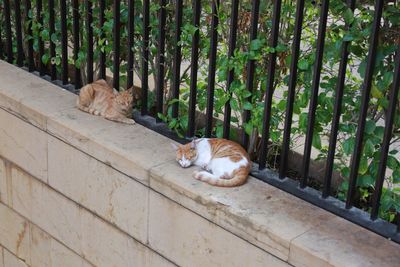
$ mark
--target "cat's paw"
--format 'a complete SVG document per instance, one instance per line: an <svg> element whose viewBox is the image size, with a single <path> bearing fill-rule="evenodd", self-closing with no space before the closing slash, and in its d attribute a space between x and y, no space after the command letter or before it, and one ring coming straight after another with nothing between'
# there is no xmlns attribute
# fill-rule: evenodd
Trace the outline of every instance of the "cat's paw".
<svg viewBox="0 0 400 267"><path fill-rule="evenodd" d="M128 124L133 125L137 123L132 119L128 119L124 121L127 125Z"/></svg>
<svg viewBox="0 0 400 267"><path fill-rule="evenodd" d="M201 172L199 171L194 171L192 175L193 177L194 178L198 180L202 179L201 178Z"/></svg>

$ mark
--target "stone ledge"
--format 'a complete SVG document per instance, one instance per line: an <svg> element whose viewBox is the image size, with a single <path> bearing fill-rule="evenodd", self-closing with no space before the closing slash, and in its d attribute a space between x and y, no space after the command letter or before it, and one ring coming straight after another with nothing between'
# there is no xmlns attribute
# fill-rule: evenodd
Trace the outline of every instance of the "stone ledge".
<svg viewBox="0 0 400 267"><path fill-rule="evenodd" d="M253 178L244 186L232 189L215 188L191 179L192 168L183 171L174 161L174 153L169 145L170 140L139 125L131 126L118 124L80 112L74 108L76 96L31 74L0 61L0 107L16 115L25 121L58 138L156 191L252 244L296 266L344 266L375 266L378 261L380 266L395 266L400 260L400 246L349 222L338 218L333 215ZM346 261L331 260L342 257ZM369 242L360 242L363 238L367 238ZM330 229L324 228L325 224L331 225ZM47 171L38 175L47 176ZM48 177L42 180L48 183ZM383 251L389 251L390 257ZM353 256L349 257L349 250ZM359 235L354 235L355 230ZM375 244L380 244L378 249Z"/></svg>

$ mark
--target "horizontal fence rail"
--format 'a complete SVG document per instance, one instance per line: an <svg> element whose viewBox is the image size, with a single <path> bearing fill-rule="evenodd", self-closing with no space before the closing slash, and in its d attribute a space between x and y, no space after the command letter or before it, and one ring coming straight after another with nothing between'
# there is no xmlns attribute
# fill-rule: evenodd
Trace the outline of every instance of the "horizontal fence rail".
<svg viewBox="0 0 400 267"><path fill-rule="evenodd" d="M98 79L105 79L118 91L138 87L141 96L133 112L134 119L144 125L183 143L195 137L223 137L239 142L249 153L255 163L252 175L314 204L400 243L400 106L399 101L400 77L400 4L398 0L357 1L353 0L341 1L326 0L316 1L262 1L256 0L208 1L192 0L159 1L105 0L98 1L36 0L0 0L0 59L24 68L77 93L82 86Z"/></svg>

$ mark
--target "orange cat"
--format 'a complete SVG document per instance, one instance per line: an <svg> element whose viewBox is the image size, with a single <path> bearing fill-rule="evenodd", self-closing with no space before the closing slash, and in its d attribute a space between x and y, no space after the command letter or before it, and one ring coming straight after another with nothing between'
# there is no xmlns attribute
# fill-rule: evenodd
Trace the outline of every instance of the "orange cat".
<svg viewBox="0 0 400 267"><path fill-rule="evenodd" d="M177 151L177 155L176 159L181 166L185 168L194 165L202 167L205 171L195 171L193 174L194 178L216 186L227 187L239 186L245 183L251 168L251 162L247 153L239 144L229 140L217 138L201 138L203 139L194 140L189 144L176 146L175 144L172 144Z"/></svg>
<svg viewBox="0 0 400 267"><path fill-rule="evenodd" d="M77 107L81 110L92 114L101 116L109 120L131 124L135 124L135 120L127 118L130 114L133 104L132 88L123 92L119 93L115 91L109 86L105 80L99 80L81 88L77 103Z"/></svg>

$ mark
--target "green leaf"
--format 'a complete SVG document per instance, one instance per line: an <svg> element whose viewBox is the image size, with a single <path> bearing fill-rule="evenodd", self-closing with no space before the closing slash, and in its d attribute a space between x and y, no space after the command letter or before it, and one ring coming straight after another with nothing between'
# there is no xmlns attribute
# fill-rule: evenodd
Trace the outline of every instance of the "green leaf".
<svg viewBox="0 0 400 267"><path fill-rule="evenodd" d="M298 64L298 68L301 70L307 70L309 68L309 64L307 60L303 59L299 60Z"/></svg>
<svg viewBox="0 0 400 267"><path fill-rule="evenodd" d="M373 83L371 87L371 95L375 98L379 99L383 97L383 96L382 92L378 89L376 85Z"/></svg>
<svg viewBox="0 0 400 267"><path fill-rule="evenodd" d="M368 161L366 157L362 157L360 161L359 170L359 174L364 175L368 170Z"/></svg>
<svg viewBox="0 0 400 267"><path fill-rule="evenodd" d="M376 125L375 121L371 120L370 120L366 122L365 131L368 134L372 134L374 131L376 127Z"/></svg>
<svg viewBox="0 0 400 267"><path fill-rule="evenodd" d="M397 169L400 164L399 163L397 159L391 155L389 155L387 161L387 165L390 169L394 170Z"/></svg>
<svg viewBox="0 0 400 267"><path fill-rule="evenodd" d="M393 173L392 175L393 179L393 183L397 183L396 184L400 183L400 168L397 168Z"/></svg>
<svg viewBox="0 0 400 267"><path fill-rule="evenodd" d="M352 152L354 148L355 143L355 139L354 137L350 137L350 138L344 141L343 146L344 153L347 155L350 155Z"/></svg>
<svg viewBox="0 0 400 267"><path fill-rule="evenodd" d="M364 153L368 156L372 156L374 154L375 148L374 143L369 139L365 142L364 147Z"/></svg>
<svg viewBox="0 0 400 267"><path fill-rule="evenodd" d="M307 127L308 115L307 113L301 113L299 117L299 125L300 129L302 129L304 133L305 132Z"/></svg>
<svg viewBox="0 0 400 267"><path fill-rule="evenodd" d="M244 126L245 132L249 135L252 133L253 129L253 128L252 124L248 123L245 123Z"/></svg>
<svg viewBox="0 0 400 267"><path fill-rule="evenodd" d="M43 54L42 58L41 59L43 63L43 64L47 65L50 59L50 56L47 54Z"/></svg>
<svg viewBox="0 0 400 267"><path fill-rule="evenodd" d="M259 50L262 46L263 42L262 41L258 39L255 39L251 41L250 46L250 50Z"/></svg>
<svg viewBox="0 0 400 267"><path fill-rule="evenodd" d="M315 134L313 135L312 144L313 146L318 149L321 149L322 145L321 147L321 138L319 134Z"/></svg>
<svg viewBox="0 0 400 267"><path fill-rule="evenodd" d="M233 111L234 110L239 110L239 107L236 99L232 98L230 101L230 105Z"/></svg>
<svg viewBox="0 0 400 267"><path fill-rule="evenodd" d="M374 131L374 133L378 138L382 139L384 134L384 127L380 126L377 126Z"/></svg>
<svg viewBox="0 0 400 267"><path fill-rule="evenodd" d="M375 182L373 177L369 175L363 175L359 177L358 177L357 181L357 185L363 187L372 187L374 185L374 181Z"/></svg>
<svg viewBox="0 0 400 267"><path fill-rule="evenodd" d="M57 44L58 39L56 34L54 32L51 36L51 41L55 44Z"/></svg>
<svg viewBox="0 0 400 267"><path fill-rule="evenodd" d="M354 15L350 8L347 8L345 12L343 14L344 19L346 24L351 24L354 20Z"/></svg>
<svg viewBox="0 0 400 267"><path fill-rule="evenodd" d="M275 49L277 53L283 52L287 50L287 46L280 44L278 44Z"/></svg>
<svg viewBox="0 0 400 267"><path fill-rule="evenodd" d="M253 108L252 104L251 103L246 101L243 106L243 109L246 110L252 110Z"/></svg>
<svg viewBox="0 0 400 267"><path fill-rule="evenodd" d="M354 36L351 34L350 33L346 34L343 38L343 41L350 41L354 40Z"/></svg>

